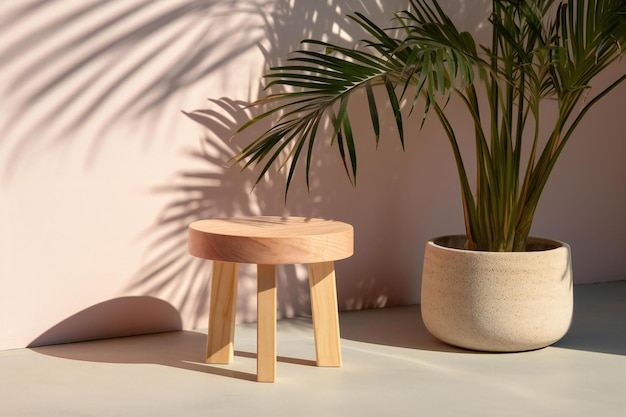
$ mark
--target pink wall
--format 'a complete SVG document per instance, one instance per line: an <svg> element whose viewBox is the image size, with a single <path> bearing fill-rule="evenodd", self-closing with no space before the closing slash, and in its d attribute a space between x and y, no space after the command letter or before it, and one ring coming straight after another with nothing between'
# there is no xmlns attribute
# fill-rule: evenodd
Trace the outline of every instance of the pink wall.
<svg viewBox="0 0 626 417"><path fill-rule="evenodd" d="M288 214L334 218L354 224L356 232L356 254L338 265L338 289L341 308L352 309L418 302L423 245L432 236L463 231L454 161L438 127L429 123L403 154L389 124L378 152L368 130L356 131L361 138L359 188L354 191L345 179L334 151L321 151L310 198L299 178L284 208L280 175L273 175L250 194L253 175L227 168L226 161L244 140L228 141L239 112L227 107L235 102L207 102L222 97L245 101L258 97L258 79L268 61L275 64L305 36L356 39L362 35L341 17L351 9L366 10L375 21L384 23L403 1L382 2L384 6L358 0L325 2L298 0L123 2L62 2L53 0L31 8L12 1L0 13L0 104L0 349L171 329L206 327L209 264L186 256L185 228L188 223L201 217L249 214ZM625 85L592 112L562 157L539 208L533 234L569 241L573 249L575 278L578 283L626 279L626 192L626 170L621 162L626 150L622 126ZM284 267L279 274L279 314L284 317L309 313L306 268ZM254 271L244 268L240 286L238 320L255 320ZM485 2L472 2L471 11L463 0L448 5L468 29L478 30ZM205 130L180 113L203 108L214 112L213 125ZM625 62L614 68L614 74L625 72ZM365 111L357 103L351 111Z"/></svg>

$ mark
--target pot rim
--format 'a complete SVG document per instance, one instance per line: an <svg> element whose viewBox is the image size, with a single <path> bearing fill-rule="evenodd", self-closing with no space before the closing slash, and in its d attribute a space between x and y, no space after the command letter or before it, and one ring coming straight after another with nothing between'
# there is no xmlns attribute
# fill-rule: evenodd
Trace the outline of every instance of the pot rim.
<svg viewBox="0 0 626 417"><path fill-rule="evenodd" d="M467 238L465 234L452 234L435 237L429 240L428 245L452 251L476 253L508 254L515 253L529 253L544 252L561 248L569 248L567 243L557 240L546 238L532 236L528 237L527 242L526 250L521 252L504 252L477 250L470 250L462 247Z"/></svg>

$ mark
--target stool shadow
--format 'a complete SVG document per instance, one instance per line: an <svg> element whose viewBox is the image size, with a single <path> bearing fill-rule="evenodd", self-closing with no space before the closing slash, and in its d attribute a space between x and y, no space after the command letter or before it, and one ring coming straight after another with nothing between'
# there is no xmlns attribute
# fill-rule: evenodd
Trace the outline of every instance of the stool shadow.
<svg viewBox="0 0 626 417"><path fill-rule="evenodd" d="M44 355L68 360L103 363L126 364L153 364L248 381L256 382L257 374L232 368L232 364L218 365L205 363L206 333L187 331L170 332L72 343L32 347L31 351ZM307 366L316 366L315 361L281 356L277 356L277 361L291 364ZM237 350L234 355L242 358L257 359L257 353Z"/></svg>
<svg viewBox="0 0 626 417"><path fill-rule="evenodd" d="M206 334L188 331L171 332L73 343L33 347L29 349L34 352L44 355L70 360L103 363L126 364L153 364L250 381L256 381L256 374L205 363Z"/></svg>
<svg viewBox="0 0 626 417"><path fill-rule="evenodd" d="M313 367L317 366L316 361L305 359L295 358L283 356L277 356L276 358L277 362L306 366L313 366ZM235 351L234 354L236 356L248 358L253 359L257 359L257 354L252 352Z"/></svg>
<svg viewBox="0 0 626 417"><path fill-rule="evenodd" d="M257 382L257 376L253 373L249 373L228 368L222 368L210 365L199 365L198 369L184 368L190 370L195 370L201 372L212 374L218 376L226 377L248 381L253 382Z"/></svg>

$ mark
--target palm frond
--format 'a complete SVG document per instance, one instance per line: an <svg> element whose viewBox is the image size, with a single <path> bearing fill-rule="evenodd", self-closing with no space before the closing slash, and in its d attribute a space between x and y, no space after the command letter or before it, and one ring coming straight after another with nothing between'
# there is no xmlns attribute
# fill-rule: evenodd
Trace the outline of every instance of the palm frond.
<svg viewBox="0 0 626 417"><path fill-rule="evenodd" d="M308 178L313 149L320 125L327 119L332 127L331 144L335 142L351 182L356 183L357 173L357 144L352 133L352 124L348 108L349 99L356 92L364 89L368 98L369 114L376 141L380 138L380 114L373 88L382 87L394 118L401 144L405 147L405 136L401 100L413 86L416 91L412 101L413 105L425 94L430 104L445 96L447 101L453 93L457 83L470 84L474 78L473 64L477 57L475 44L469 34L457 31L439 7L431 8L422 2L413 2L414 6L419 6L423 21L414 21L415 16L408 11L397 16L398 27L403 27L407 35L404 39L396 39L359 12L349 17L362 27L371 38L363 42L363 49L340 46L316 40L303 40L304 48L297 51L289 58L287 65L272 68L265 78L269 80L266 89L278 88L282 91L260 99L252 106L266 109L242 126L240 132L271 116L279 116L276 124L243 149L235 159L243 162L246 167L264 162L258 180L264 175L285 149L292 148L290 170L287 181L287 190L304 149L306 149L306 174Z"/></svg>
<svg viewBox="0 0 626 417"><path fill-rule="evenodd" d="M300 163L303 159L307 187L318 136L328 126L331 131L329 144L336 147L350 182L357 184L359 140L354 136L349 101L357 91L364 91L376 144L380 141L382 119L381 109L390 110L403 149L408 137L404 116L412 114L418 103L422 103L422 124L433 110L451 146L459 175L469 247L484 250L523 250L539 199L557 159L583 117L598 102L626 79L625 74L595 94L591 94L591 81L620 57L626 42L626 0L493 0L489 21L492 27L491 45L478 44L469 32L460 32L436 0L410 0L410 7L395 14L394 27L383 29L359 12L348 17L360 26L367 37L355 47L338 45L316 40L304 40L302 48L291 55L286 65L275 67L266 75L268 95L252 105L260 112L239 129L244 130L265 119L275 118L274 124L235 156L246 167L260 165L258 182L279 159L288 169L285 197ZM446 103L456 94L473 120L476 157L475 185L472 189L458 142L467 132L457 132L445 112ZM541 102L553 98L558 105L549 138L541 138L539 126L545 123Z"/></svg>

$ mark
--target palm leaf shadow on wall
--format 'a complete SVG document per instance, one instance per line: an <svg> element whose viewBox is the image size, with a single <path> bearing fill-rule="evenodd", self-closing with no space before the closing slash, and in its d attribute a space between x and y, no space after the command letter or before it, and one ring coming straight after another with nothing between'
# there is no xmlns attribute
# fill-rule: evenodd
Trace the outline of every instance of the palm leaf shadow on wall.
<svg viewBox="0 0 626 417"><path fill-rule="evenodd" d="M59 0L48 0L25 4L6 14L0 22L0 35L19 26L28 28L20 37L0 48L0 61L7 78L7 89L1 93L12 104L1 128L0 145L8 148L10 163L3 168L4 177L10 176L26 160L35 156L44 157L46 146L73 146L72 141L91 141L84 163L88 165L96 159L101 148L107 141L128 140L133 138L110 135L110 129L124 120L136 125L148 118L156 131L160 113L172 111L166 104L168 99L209 76L221 67L257 45L260 36L252 28L240 27L248 36L232 47L219 49L224 40L210 23L212 17L228 23L228 13L257 13L268 5L269 1L257 1L255 8L238 6L242 2L234 0L195 0L159 2L144 0L113 2L106 0L67 3ZM57 18L52 20L46 16L47 10L54 10ZM70 134L81 129L89 130L85 135ZM8 137L13 137L10 143L6 143Z"/></svg>
<svg viewBox="0 0 626 417"><path fill-rule="evenodd" d="M71 155L84 157L84 165L89 167L110 141L132 141L135 138L111 134L111 128L123 122L131 125L150 125L154 132L161 128L159 115L182 109L170 109L165 100L202 81L212 79L226 64L234 62L244 53L259 47L268 65L276 64L295 48L298 40L308 37L347 42L359 40L364 34L343 16L355 8L377 19L387 19L401 1L386 3L351 0L313 2L307 0L181 0L181 1L155 2L151 0L72 2L70 7L60 0L40 1L17 6L0 18L0 34L20 25L26 28L19 39L0 46L0 68L8 81L4 95L13 106L3 117L0 127L0 149L8 150L10 163L2 168L3 178L8 180L31 162L46 157L46 148L61 148ZM237 144L229 142L235 125L241 123L241 102L214 101L205 120L208 121L208 135L203 139L203 147L187 150L191 165L206 167L178 173L172 182L153 191L173 196L144 238L149 251L146 262L124 291L177 300L175 307L191 313L199 324L205 320L210 264L189 257L186 251L186 224L201 217L282 212L282 185L269 181L258 187L253 197L246 188L246 180L237 170L224 168L224 160L236 152ZM309 299L305 280L285 281L294 274L301 277L296 267L281 272L279 286L296 286L287 289L282 294L293 294L281 305L284 313L303 307ZM218 19L221 25L240 34L235 40L215 35L217 29L206 22ZM253 16L249 23L235 28L228 28L228 17L239 12ZM49 10L62 10L54 20L43 18ZM295 213L303 207L289 206ZM218 48L228 41L229 48ZM305 189L299 197L306 200ZM84 135L75 133L83 130L89 133ZM322 161L321 171L329 161ZM258 30L259 21L265 26Z"/></svg>
<svg viewBox="0 0 626 417"><path fill-rule="evenodd" d="M251 215L268 212L281 213L280 203L274 206L255 201L241 180L246 177L236 169L225 167L224 155L233 154L232 144L213 139L208 134L203 140L203 150L191 149L186 152L191 164L200 168L180 172L175 183L156 188L155 192L175 196L163 210L157 222L147 235L151 242L148 250L149 258L127 290L133 293L156 296L164 296L173 301L180 311L194 318L193 326L206 325L207 303L209 294L210 262L192 257L187 253L187 226L196 219L237 215ZM236 122L229 120L217 111L204 112L210 132L221 135L235 128ZM249 318L254 311L251 299L251 291L240 281L240 294L243 301L238 304L239 313ZM242 114L241 103L224 101L216 102L221 110ZM251 274L242 269L242 275L251 278ZM258 204L259 209L252 208Z"/></svg>
<svg viewBox="0 0 626 417"><path fill-rule="evenodd" d="M155 2L151 0L66 2L61 0L46 0L12 5L0 15L0 35L5 40L0 46L0 73L4 79L0 93L6 105L0 115L0 150L6 163L0 169L2 180L9 184L34 162L46 161L49 148L75 159L87 168L97 160L108 143L158 137L162 139L167 135L119 135L111 129L122 124L133 127L150 126L156 133L161 127L159 121L172 119L169 114L180 115L175 98L214 74L219 74L223 66L256 47L261 35L257 18L236 26L242 33L229 48L220 47L224 42L223 31L233 29L229 19L230 14L258 15L271 5L271 1L244 2L235 0L188 0ZM72 328L79 336L84 333L78 324L84 319L89 321L89 316L80 312L52 327L34 342L41 343L67 341ZM111 331L97 327L87 338L111 335ZM157 305L140 303L145 297L120 298L144 307ZM149 319L143 324L146 332L155 331ZM167 236L178 243L181 236ZM221 192L211 196L220 202ZM170 326L172 331L180 328L178 324ZM168 291L158 293L166 299ZM220 22L220 27L215 29L215 22ZM160 313L153 307L155 317ZM177 288L165 288L177 292Z"/></svg>
<svg viewBox="0 0 626 417"><path fill-rule="evenodd" d="M245 109L249 102L224 99L210 99L206 108L185 112L188 117L207 128L199 149L186 150L191 165L201 168L180 172L172 183L156 188L155 192L174 196L173 200L164 208L158 221L146 234L151 241L149 259L128 288L130 292L159 297L168 294L169 299L176 298L174 304L186 317L192 317L191 327L205 327L207 318L211 262L189 257L187 251L187 227L193 221L203 218L239 215L280 214L316 215L316 210L329 202L322 202L312 208L307 191L303 188L291 191L288 208L283 204L283 185L280 175L257 184L254 195L250 193L256 176L250 172L241 172L235 167L228 166L227 160L239 151L245 139L232 140L238 127L247 120ZM296 47L294 40L309 37L319 37L330 34L356 40L363 35L358 28L348 25L344 16L348 9L345 1L324 2L279 1L271 14L261 14L270 48L262 50L268 66L274 65ZM286 317L310 312L307 266L285 265L278 268L278 317ZM239 287L238 315L245 321L255 320L256 286L254 269L243 267ZM369 4L363 8L375 15L384 15L386 11L379 5ZM321 171L330 161L324 159L316 169Z"/></svg>

